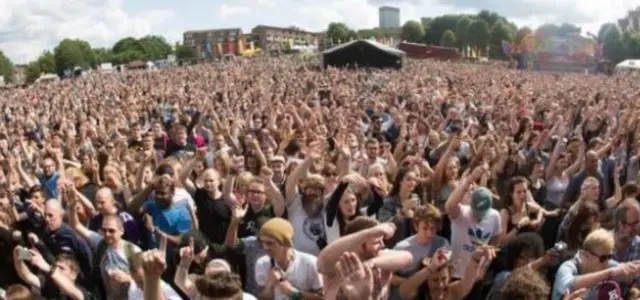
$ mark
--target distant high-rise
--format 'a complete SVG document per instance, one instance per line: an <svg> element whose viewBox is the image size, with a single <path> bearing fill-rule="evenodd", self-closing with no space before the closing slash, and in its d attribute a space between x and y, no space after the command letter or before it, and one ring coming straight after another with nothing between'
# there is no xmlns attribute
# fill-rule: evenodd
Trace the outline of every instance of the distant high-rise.
<svg viewBox="0 0 640 300"><path fill-rule="evenodd" d="M393 7L384 6L379 8L379 28L383 29L394 28L400 28L400 9Z"/></svg>

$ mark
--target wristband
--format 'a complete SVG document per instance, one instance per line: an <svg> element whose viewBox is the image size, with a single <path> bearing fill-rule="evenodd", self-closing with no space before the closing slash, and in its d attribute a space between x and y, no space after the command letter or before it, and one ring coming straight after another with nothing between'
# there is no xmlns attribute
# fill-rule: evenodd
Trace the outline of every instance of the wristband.
<svg viewBox="0 0 640 300"><path fill-rule="evenodd" d="M290 298L292 300L298 300L302 299L302 292L300 290L296 289L294 293L293 292Z"/></svg>

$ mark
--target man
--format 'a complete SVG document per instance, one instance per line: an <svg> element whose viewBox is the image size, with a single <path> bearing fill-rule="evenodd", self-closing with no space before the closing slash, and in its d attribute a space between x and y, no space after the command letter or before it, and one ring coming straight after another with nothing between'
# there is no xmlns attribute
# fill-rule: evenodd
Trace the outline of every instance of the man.
<svg viewBox="0 0 640 300"><path fill-rule="evenodd" d="M451 230L452 234L451 239L452 257L453 261L457 262L455 273L453 277L458 279L466 273L466 269L477 246L490 244L493 245L498 245L501 226L500 215L498 211L492 208L492 194L487 188L476 188L471 194L471 205L467 205L462 203L475 181L486 175L487 170L483 165L475 169L472 173L465 177L462 181L451 193L445 204L445 209L451 220Z"/></svg>
<svg viewBox="0 0 640 300"><path fill-rule="evenodd" d="M598 284L607 281L613 280L619 283L627 283L631 279L636 279L640 274L640 261L636 261L620 264L612 259L615 241L613 235L605 229L597 229L592 232L586 237L581 249L574 258L564 262L560 267L557 272L552 292L552 300L558 300L562 299L563 295L567 290L572 291L587 288L588 290L586 299L593 299L598 292Z"/></svg>
<svg viewBox="0 0 640 300"><path fill-rule="evenodd" d="M255 273L255 280L260 288L259 299L266 300L305 299L316 300L326 299L322 296L322 282L316 268L316 257L299 251L293 248L293 241L294 229L290 222L281 218L272 218L261 227L259 237L260 243L267 253L256 262Z"/></svg>
<svg viewBox="0 0 640 300"><path fill-rule="evenodd" d="M17 246L14 250L13 258L15 267L21 279L34 289L40 291L41 295L49 299L60 299L87 300L98 299L88 291L75 283L81 270L78 263L70 254L60 254L56 259L54 264L50 266L38 251L34 250L30 250ZM32 273L24 262L26 259L38 270L46 276L41 277ZM29 252L28 258L22 254L23 250Z"/></svg>
<svg viewBox="0 0 640 300"><path fill-rule="evenodd" d="M615 241L615 249L612 257L617 261L622 263L640 260L640 237L638 237L638 226L640 223L640 205L633 199L627 199L624 203L616 208L615 215L616 226L613 232Z"/></svg>
<svg viewBox="0 0 640 300"><path fill-rule="evenodd" d="M260 172L261 177L254 177L249 183L244 199L248 206L247 214L243 218L243 223L239 229L239 237L257 236L258 232L256 226L257 219L264 218L281 217L284 213L285 209L284 198L278 188L272 180L273 172L270 168L263 167ZM235 204L235 197L231 195L234 200Z"/></svg>
<svg viewBox="0 0 640 300"><path fill-rule="evenodd" d="M116 201L111 189L107 187L99 188L95 195L95 204L98 214L92 218L89 224L89 229L93 231L97 231L101 229L102 223L104 216L113 215L119 218L124 227L124 233L123 238L137 245L141 245L142 241L138 226L133 217L127 212L118 208L116 205Z"/></svg>
<svg viewBox="0 0 640 300"><path fill-rule="evenodd" d="M331 243L318 255L318 271L323 277L325 288L325 296L329 299L333 299L340 294L340 282L336 282L337 277L336 263L338 263L344 253L351 252L355 253L359 258L367 264L379 268L382 273L381 279L376 283L375 290L376 299L386 299L389 282L391 278L392 272L396 272L408 267L411 263L412 257L410 253L405 251L384 250L384 245L383 240L391 238L394 234L396 228L393 224L389 223L380 224L374 219L366 217L357 217L348 224L342 237Z"/></svg>
<svg viewBox="0 0 640 300"><path fill-rule="evenodd" d="M600 187L597 204L602 208L606 207L604 202L605 198L604 189L606 182L605 178L599 168L599 154L592 150L586 152L585 157L585 165L584 169L572 177L570 181L563 199L563 203L574 203L579 197L582 185L586 178L593 177L597 179Z"/></svg>
<svg viewBox="0 0 640 300"><path fill-rule="evenodd" d="M79 222L77 213L75 209L76 200L74 191L68 188L63 195L70 206L69 211L69 223L80 236L87 240L93 251L96 269L94 277L102 284L97 284L100 290L106 294L108 300L122 299L126 297L129 283L128 279L129 262L130 258L136 253L141 252L140 248L133 244L122 239L124 232L124 226L122 221L117 215L107 215L103 216L100 230L103 235L97 233L88 229Z"/></svg>
<svg viewBox="0 0 640 300"><path fill-rule="evenodd" d="M417 233L399 242L394 248L394 250L401 251L405 251L410 252L413 258L412 262L408 267L401 270L392 278L392 286L397 287L407 278L415 273L420 268L425 257L431 257L439 248L449 248L449 243L445 238L435 235L441 222L441 215L439 211L435 206L428 205L426 206L421 206L415 209L412 222L416 232ZM397 289L392 289L391 299L399 299L399 295L397 295Z"/></svg>
<svg viewBox="0 0 640 300"><path fill-rule="evenodd" d="M43 190L44 194L47 199L57 198L58 194L57 188L60 175L59 170L62 163L58 158L54 159L50 157L46 157L42 162L42 173L38 177L38 181Z"/></svg>
<svg viewBox="0 0 640 300"><path fill-rule="evenodd" d="M280 191L284 191L284 187L286 178L285 169L285 165L286 165L284 157L277 155L269 158L269 167L273 172L273 176L272 180L278 187Z"/></svg>
<svg viewBox="0 0 640 300"><path fill-rule="evenodd" d="M58 256L63 253L76 255L75 256L80 266L79 277L79 282L90 289L93 285L90 281L90 276L93 270L93 258L91 250L86 242L77 236L71 226L63 222L64 211L61 204L58 200L53 199L47 201L45 205L45 232L41 240L33 233L28 234L30 242L34 245L47 257Z"/></svg>
<svg viewBox="0 0 640 300"><path fill-rule="evenodd" d="M179 159L184 158L187 153L196 153L196 146L188 141L188 136L187 127L183 125L179 124L178 125L174 125L172 129L173 133L170 140L165 153L165 158L171 156L175 156Z"/></svg>
<svg viewBox="0 0 640 300"><path fill-rule="evenodd" d="M144 292L145 286L144 282L145 274L142 264L143 253L137 253L130 258L129 265L129 276L124 278L129 284L127 297L121 299L144 299ZM164 281L160 279L160 287L165 300L180 300L182 299L171 286Z"/></svg>

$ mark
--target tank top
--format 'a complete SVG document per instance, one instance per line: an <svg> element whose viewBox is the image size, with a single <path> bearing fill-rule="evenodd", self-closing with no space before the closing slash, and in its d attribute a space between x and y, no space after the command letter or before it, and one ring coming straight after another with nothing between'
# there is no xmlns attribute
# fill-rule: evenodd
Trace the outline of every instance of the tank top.
<svg viewBox="0 0 640 300"><path fill-rule="evenodd" d="M562 204L563 199L569 183L569 179L561 179L554 176L547 184L547 191L546 202L550 204L554 205L558 207Z"/></svg>
<svg viewBox="0 0 640 300"><path fill-rule="evenodd" d="M517 221L515 224L512 217L513 213L511 209L507 209L508 213L509 219L507 226L507 233L508 233L512 230L517 227ZM529 213L528 205L525 204L524 213L525 216L530 218L532 221L535 217L530 211ZM520 229L520 233L533 231L533 229L529 227L525 227Z"/></svg>

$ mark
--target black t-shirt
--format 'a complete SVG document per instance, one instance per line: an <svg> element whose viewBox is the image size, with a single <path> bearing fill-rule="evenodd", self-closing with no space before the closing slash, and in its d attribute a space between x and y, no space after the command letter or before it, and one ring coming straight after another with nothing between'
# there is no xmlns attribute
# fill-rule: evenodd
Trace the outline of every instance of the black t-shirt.
<svg viewBox="0 0 640 300"><path fill-rule="evenodd" d="M41 287L40 293L44 298L52 300L62 300L73 299L65 295L62 295L57 285L47 276L43 275L39 277L41 283ZM85 288L75 283L76 288L80 290L83 296L84 300L97 300L98 298L92 293Z"/></svg>
<svg viewBox="0 0 640 300"><path fill-rule="evenodd" d="M242 238L250 236L256 236L258 233L258 228L257 223L258 219L263 218L269 219L275 217L274 206L270 204L266 204L264 208L260 212L255 212L250 208L248 209L246 214L238 228L238 237Z"/></svg>
<svg viewBox="0 0 640 300"><path fill-rule="evenodd" d="M175 143L170 143L167 147L165 154L164 153L165 158L171 156L175 156L181 159L182 158L188 153L195 153L197 149L196 148L194 144L188 143L184 145L179 145Z"/></svg>
<svg viewBox="0 0 640 300"><path fill-rule="evenodd" d="M223 199L213 199L210 194L210 193L203 189L197 189L193 198L197 208L196 216L199 223L200 230L209 240L212 243L222 244L224 241L231 217L231 210Z"/></svg>
<svg viewBox="0 0 640 300"><path fill-rule="evenodd" d="M129 140L128 145L128 149L135 150L137 151L142 150L143 146L143 144L142 140L138 140L132 139L133 140Z"/></svg>

